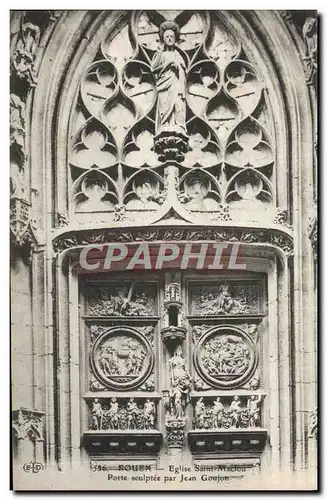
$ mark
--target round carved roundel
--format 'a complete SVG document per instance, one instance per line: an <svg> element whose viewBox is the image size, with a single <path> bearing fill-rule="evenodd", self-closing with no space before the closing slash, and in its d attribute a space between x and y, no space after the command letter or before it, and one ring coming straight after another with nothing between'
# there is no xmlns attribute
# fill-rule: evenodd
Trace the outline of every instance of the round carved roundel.
<svg viewBox="0 0 327 500"><path fill-rule="evenodd" d="M122 390L126 390L134 388L141 384L151 372L154 360L153 356L153 352L148 342L142 335L132 328L126 327L113 327L101 335L96 341L91 352L91 363L95 376L105 385L113 389Z"/></svg>
<svg viewBox="0 0 327 500"><path fill-rule="evenodd" d="M257 354L256 347L252 339L248 334L237 328L229 326L221 326L208 331L199 341L195 350L194 359L196 368L200 376L208 383L213 386L221 388L229 388L243 384L252 376L257 364Z"/></svg>

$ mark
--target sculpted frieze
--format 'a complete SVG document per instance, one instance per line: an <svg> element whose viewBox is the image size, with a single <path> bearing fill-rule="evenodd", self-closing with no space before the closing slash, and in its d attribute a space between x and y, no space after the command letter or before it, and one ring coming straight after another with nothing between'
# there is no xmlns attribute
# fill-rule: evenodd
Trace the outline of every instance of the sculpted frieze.
<svg viewBox="0 0 327 500"><path fill-rule="evenodd" d="M87 314L91 316L151 316L156 315L157 311L156 298L156 284L150 284L144 285L132 282L121 285L114 284L106 285L89 286L87 293Z"/></svg>
<svg viewBox="0 0 327 500"><path fill-rule="evenodd" d="M248 285L242 284L218 283L215 285L194 285L190 286L189 311L191 315L207 316L220 315L247 314L257 314L260 312L258 303L259 291L257 284Z"/></svg>
<svg viewBox="0 0 327 500"><path fill-rule="evenodd" d="M114 397L107 402L100 401L97 397L94 399L90 408L90 430L101 431L111 430L116 431L121 430L125 431L132 430L151 430L155 429L157 414L156 405L151 399L136 400L132 397L123 401Z"/></svg>
<svg viewBox="0 0 327 500"><path fill-rule="evenodd" d="M135 241L194 241L235 242L273 246L283 251L287 257L293 256L293 239L290 234L283 232L276 228L271 228L266 230L251 228L246 231L242 228L237 229L233 228L215 229L210 228L194 229L183 229L175 228L140 230L126 230L122 231L94 229L86 231L82 229L79 231L73 231L56 236L53 242L54 250L57 252L90 244L96 239L97 243L107 243L118 242L127 243Z"/></svg>
<svg viewBox="0 0 327 500"><path fill-rule="evenodd" d="M263 397L262 395L253 394L248 396L219 396L208 404L205 404L204 398L200 397L196 402L194 408L194 414L193 425L194 429L218 429L241 428L253 428L262 427L262 421L261 408Z"/></svg>

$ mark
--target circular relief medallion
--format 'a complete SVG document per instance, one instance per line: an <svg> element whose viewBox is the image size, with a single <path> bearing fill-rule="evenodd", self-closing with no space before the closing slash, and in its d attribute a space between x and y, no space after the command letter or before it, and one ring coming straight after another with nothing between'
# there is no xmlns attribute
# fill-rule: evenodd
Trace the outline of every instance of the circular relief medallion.
<svg viewBox="0 0 327 500"><path fill-rule="evenodd" d="M142 335L132 328L126 327L114 327L109 329L99 337L94 344L91 354L91 365L96 376L101 382L112 389L125 390L137 387L147 378L152 369L154 361L153 352L148 342Z"/></svg>
<svg viewBox="0 0 327 500"><path fill-rule="evenodd" d="M228 388L239 385L246 382L252 375L257 365L257 354L256 347L252 339L248 334L237 328L228 326L222 326L208 331L199 341L195 350L194 359L196 368L200 376L208 383L213 386L223 388Z"/></svg>

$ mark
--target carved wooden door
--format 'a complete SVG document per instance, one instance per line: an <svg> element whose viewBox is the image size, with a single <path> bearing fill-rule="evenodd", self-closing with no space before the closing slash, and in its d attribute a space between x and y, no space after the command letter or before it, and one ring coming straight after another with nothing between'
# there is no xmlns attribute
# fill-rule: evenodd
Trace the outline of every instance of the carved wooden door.
<svg viewBox="0 0 327 500"><path fill-rule="evenodd" d="M243 457L245 453L252 465L259 457L265 443L263 404L265 383L262 370L262 344L265 328L264 280L261 275L213 275L182 273L138 273L132 272L105 278L101 275L89 277L81 281L83 346L85 363L82 389L83 445L93 462L119 460L125 457L156 463L158 458L178 459L182 452L190 461L204 463L214 460Z"/></svg>

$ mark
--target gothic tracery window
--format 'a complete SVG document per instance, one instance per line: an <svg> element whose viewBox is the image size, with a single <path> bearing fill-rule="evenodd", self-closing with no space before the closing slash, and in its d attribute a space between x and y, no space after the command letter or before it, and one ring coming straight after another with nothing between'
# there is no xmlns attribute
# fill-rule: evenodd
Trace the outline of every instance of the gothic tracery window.
<svg viewBox="0 0 327 500"><path fill-rule="evenodd" d="M274 205L274 141L270 108L255 64L247 56L237 35L214 14L204 12L150 11L130 14L124 25L103 40L93 62L87 69L82 79L75 111L71 119L71 145L69 160L72 183L72 212L83 218L86 214L96 212L107 221L120 220L121 215L128 220L146 221L165 201L167 190L164 162L154 146L154 139L158 130L168 130L173 127L188 139L184 154L178 161L178 178L176 188L179 202L196 218L209 213L213 219L223 211L227 219L247 221L265 219ZM173 50L169 50L169 36L173 37Z"/></svg>

